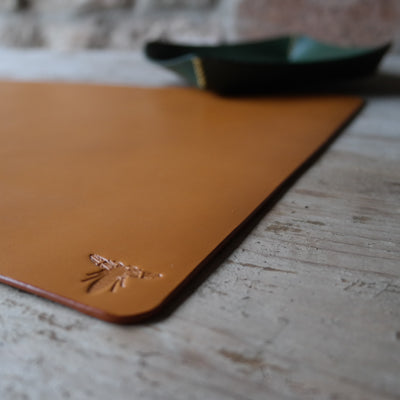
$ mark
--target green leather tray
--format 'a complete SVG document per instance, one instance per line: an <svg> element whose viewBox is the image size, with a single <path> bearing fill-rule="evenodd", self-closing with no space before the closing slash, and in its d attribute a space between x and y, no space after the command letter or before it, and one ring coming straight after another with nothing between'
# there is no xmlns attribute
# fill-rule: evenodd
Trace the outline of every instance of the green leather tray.
<svg viewBox="0 0 400 400"><path fill-rule="evenodd" d="M196 46L182 45L158 41L148 43L145 48L145 53L149 59L177 73L186 79L189 83L202 89L207 89L221 93L245 93L303 89L316 83L332 82L333 80L358 77L373 73L385 53L390 47L389 43L380 46L364 48L348 47L340 47L320 42L305 36L285 36L264 41L214 46Z"/></svg>

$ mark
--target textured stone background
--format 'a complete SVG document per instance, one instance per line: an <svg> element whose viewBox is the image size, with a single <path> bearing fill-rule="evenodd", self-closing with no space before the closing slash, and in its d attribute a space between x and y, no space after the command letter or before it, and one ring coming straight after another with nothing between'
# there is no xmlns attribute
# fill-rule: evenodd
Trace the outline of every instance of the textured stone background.
<svg viewBox="0 0 400 400"><path fill-rule="evenodd" d="M124 49L138 48L148 39L163 38L189 42L211 43L269 36L287 32L306 33L318 38L343 44L367 45L381 43L391 38L396 38L393 51L400 51L400 0L67 0L0 0L0 46L23 47L47 47L57 49L105 48Z"/></svg>

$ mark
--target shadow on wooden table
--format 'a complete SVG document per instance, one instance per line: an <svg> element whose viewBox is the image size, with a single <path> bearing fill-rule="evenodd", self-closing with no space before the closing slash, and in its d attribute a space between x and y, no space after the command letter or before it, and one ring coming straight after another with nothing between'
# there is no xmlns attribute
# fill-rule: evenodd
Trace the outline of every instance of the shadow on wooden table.
<svg viewBox="0 0 400 400"><path fill-rule="evenodd" d="M316 82L312 81L302 81L288 84L277 81L274 85L269 87L267 92L263 89L252 88L245 91L234 93L229 93L221 96L239 98L270 97L292 97L320 95L355 95L369 97L377 97L384 96L388 97L400 95L400 75L386 72L379 72L371 76L352 79L342 79Z"/></svg>
<svg viewBox="0 0 400 400"><path fill-rule="evenodd" d="M367 78L359 79L347 82L339 82L328 85L327 86L318 88L319 93L327 92L339 94L349 94L365 96L400 96L400 75L390 73L382 72Z"/></svg>

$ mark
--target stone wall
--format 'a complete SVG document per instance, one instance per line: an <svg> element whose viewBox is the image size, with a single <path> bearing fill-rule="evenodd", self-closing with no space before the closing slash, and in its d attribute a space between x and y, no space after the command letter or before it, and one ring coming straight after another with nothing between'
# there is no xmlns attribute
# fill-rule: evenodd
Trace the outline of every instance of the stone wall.
<svg viewBox="0 0 400 400"><path fill-rule="evenodd" d="M394 49L399 52L400 32L400 0L0 0L0 46L23 47L47 47L57 49L103 48L126 49L138 48L148 39L162 38L186 42L197 42L209 43L258 38L290 32L295 33L305 33L317 38L342 44L365 45L381 43L391 38L396 38Z"/></svg>

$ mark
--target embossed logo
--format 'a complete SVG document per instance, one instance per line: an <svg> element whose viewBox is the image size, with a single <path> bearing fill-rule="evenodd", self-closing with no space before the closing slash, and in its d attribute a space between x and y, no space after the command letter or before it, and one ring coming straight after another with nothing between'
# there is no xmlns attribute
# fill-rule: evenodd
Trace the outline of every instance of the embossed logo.
<svg viewBox="0 0 400 400"><path fill-rule="evenodd" d="M90 272L86 274L86 278L83 279L82 282L90 282L87 288L87 293L94 293L104 291L116 292L119 287L124 288L126 287L126 283L129 278L144 279L153 279L162 278L163 274L146 271L137 266L127 265L120 261L111 260L96 254L91 254L89 257L90 261L99 268L97 271Z"/></svg>

